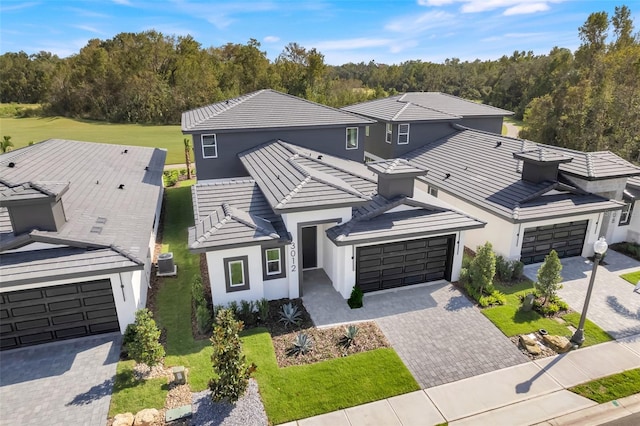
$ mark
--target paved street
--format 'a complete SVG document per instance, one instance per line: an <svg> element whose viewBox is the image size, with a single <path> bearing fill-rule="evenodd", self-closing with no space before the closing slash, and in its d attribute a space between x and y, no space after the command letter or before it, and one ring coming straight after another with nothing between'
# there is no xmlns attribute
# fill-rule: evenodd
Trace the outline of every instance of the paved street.
<svg viewBox="0 0 640 426"><path fill-rule="evenodd" d="M115 373L120 351L120 333L118 333L65 341L7 351L0 353L0 399L2 403L2 410L0 414L0 425L39 426L43 425L58 426L76 425L97 426L104 426L106 423Z"/></svg>

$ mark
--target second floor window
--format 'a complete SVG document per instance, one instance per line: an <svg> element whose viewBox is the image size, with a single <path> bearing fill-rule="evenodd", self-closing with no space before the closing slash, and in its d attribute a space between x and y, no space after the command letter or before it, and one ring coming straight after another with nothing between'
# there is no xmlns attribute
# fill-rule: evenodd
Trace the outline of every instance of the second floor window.
<svg viewBox="0 0 640 426"><path fill-rule="evenodd" d="M217 158L217 143L215 134L208 134L204 135L201 135L202 146L202 150L203 158Z"/></svg>
<svg viewBox="0 0 640 426"><path fill-rule="evenodd" d="M357 149L358 147L358 128L356 127L348 127L346 130L346 149Z"/></svg>
<svg viewBox="0 0 640 426"><path fill-rule="evenodd" d="M619 224L620 226L629 225L631 221L631 217L633 209L633 201L630 202L625 204L624 208L622 209Z"/></svg>
<svg viewBox="0 0 640 426"><path fill-rule="evenodd" d="M398 129L398 144L408 144L409 142L409 129L410 125L408 124L399 124Z"/></svg>

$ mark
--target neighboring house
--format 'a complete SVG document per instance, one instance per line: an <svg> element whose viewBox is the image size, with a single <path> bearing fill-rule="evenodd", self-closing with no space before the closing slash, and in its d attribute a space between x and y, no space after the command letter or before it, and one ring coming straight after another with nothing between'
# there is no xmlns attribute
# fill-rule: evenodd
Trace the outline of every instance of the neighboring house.
<svg viewBox="0 0 640 426"><path fill-rule="evenodd" d="M364 154L365 136L368 131L367 127L376 122L361 116L322 105L273 90L266 89L254 92L229 100L188 111L182 114L182 133L192 135L195 158L199 181L205 180L246 176L246 171L238 158L238 154L270 140L280 139L297 145L355 161L362 161Z"/></svg>
<svg viewBox="0 0 640 426"><path fill-rule="evenodd" d="M199 183L192 188L195 224L189 231L189 247L192 252L206 254L214 304L243 300L294 298L301 296L305 270L323 268L336 290L347 299L355 284L367 292L443 279L457 280L462 258L465 231L482 227L484 223L452 209L444 203L420 191L414 192L414 178L427 172L401 159L364 164L275 140L238 154L248 177Z"/></svg>
<svg viewBox="0 0 640 426"><path fill-rule="evenodd" d="M153 253L163 194L162 175L166 154L166 150L52 139L0 155L0 282L1 348L5 349L113 331L124 332L128 324L134 322L135 310L145 307Z"/></svg>
<svg viewBox="0 0 640 426"><path fill-rule="evenodd" d="M593 255L593 243L602 235L613 241L614 226L608 224L616 222L624 205L621 201L627 178L640 175L640 169L609 152L587 153L540 144L456 126L456 132L404 155L415 164L429 170L428 174L419 178L418 188L423 188L452 205L488 223L482 231L469 232L467 240L471 248L490 240L496 251L510 259L519 259L525 263L541 262L551 249L555 249L561 257Z"/></svg>
<svg viewBox="0 0 640 426"><path fill-rule="evenodd" d="M342 110L359 114L375 120L377 124L371 125L365 147L365 155L368 159L382 159L399 157L429 142L434 141L455 132L452 124L459 124L467 127L499 134L502 130L503 118L514 114L512 112L462 99L458 97L437 92L412 92L343 107Z"/></svg>
<svg viewBox="0 0 640 426"><path fill-rule="evenodd" d="M617 225L614 229L611 242L622 242L626 241L640 244L640 176L628 178L622 199L625 205L619 216L617 221L615 216L611 218L612 222Z"/></svg>

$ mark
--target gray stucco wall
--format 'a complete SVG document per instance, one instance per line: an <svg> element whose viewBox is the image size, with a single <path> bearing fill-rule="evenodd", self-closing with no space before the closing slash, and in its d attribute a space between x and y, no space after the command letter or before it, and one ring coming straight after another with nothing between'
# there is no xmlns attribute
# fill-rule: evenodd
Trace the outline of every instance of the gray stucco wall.
<svg viewBox="0 0 640 426"><path fill-rule="evenodd" d="M411 122L409 132L409 144L398 145L398 123L393 124L392 144L386 143L386 126L384 123L372 125L370 133L371 137L367 139L365 150L373 154L382 158L397 158L426 144L439 139L456 131L449 122Z"/></svg>
<svg viewBox="0 0 640 426"><path fill-rule="evenodd" d="M502 133L503 117L488 117L464 118L458 122L460 125L474 129L500 134Z"/></svg>
<svg viewBox="0 0 640 426"><path fill-rule="evenodd" d="M192 134L197 175L199 180L246 176L247 172L238 158L238 154L249 149L277 139L328 154L360 162L364 162L365 128L364 124L359 126L323 127L313 127L294 129L264 129L227 132L204 132ZM201 134L216 134L217 148L217 158L203 158L201 142ZM346 150L346 127L358 127L358 148Z"/></svg>

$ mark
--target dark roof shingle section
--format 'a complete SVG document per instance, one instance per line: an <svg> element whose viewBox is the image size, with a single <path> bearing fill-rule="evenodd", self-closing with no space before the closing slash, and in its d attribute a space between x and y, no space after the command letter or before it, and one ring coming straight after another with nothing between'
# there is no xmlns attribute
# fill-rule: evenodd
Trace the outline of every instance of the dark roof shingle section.
<svg viewBox="0 0 640 426"><path fill-rule="evenodd" d="M426 174L428 171L415 165L404 159L391 159L387 160L381 160L367 163L367 167L375 173L379 175L387 175L418 176Z"/></svg>
<svg viewBox="0 0 640 426"><path fill-rule="evenodd" d="M150 148L74 141L52 139L0 155L0 181L7 187L16 187L30 182L29 186L41 192L48 192L53 196L61 196L67 221L58 232L33 231L32 234L52 238L60 244L85 246L89 244L106 248L114 246L141 265L146 261L156 208L162 192L162 175L166 154L165 150ZM5 238L12 234L7 208L0 208L0 230ZM8 167L8 163L14 163L14 167ZM91 264L86 269L91 270Z"/></svg>
<svg viewBox="0 0 640 426"><path fill-rule="evenodd" d="M239 158L257 184L274 211L278 212L302 210L312 210L326 208L357 205L370 200L370 194L360 192L367 189L367 183L376 181L348 171L337 166L333 167L331 163L334 157L294 146L280 141L273 141L239 154ZM346 178L351 179L351 183L347 183ZM357 179L360 183L356 184Z"/></svg>
<svg viewBox="0 0 640 426"><path fill-rule="evenodd" d="M196 251L212 248L229 247L269 241L280 242L288 242L288 234L280 216L275 214L254 181L248 178L243 180L206 183L199 183L191 188L194 207L195 226L189 229L189 248Z"/></svg>
<svg viewBox="0 0 640 426"><path fill-rule="evenodd" d="M447 121L458 120L465 117L487 117L494 116L498 117L512 115L512 112L490 106L469 101L458 97L437 92L412 92L381 99L374 100L344 107L341 109L388 122L435 121Z"/></svg>
<svg viewBox="0 0 640 426"><path fill-rule="evenodd" d="M326 231L328 237L338 246L369 242L379 242L406 238L409 236L413 238L485 227L485 223L458 211L429 195L425 194L421 196L417 193L414 198L400 197L389 200L381 196L375 196L372 201L354 211L353 218L348 222L332 227Z"/></svg>
<svg viewBox="0 0 640 426"><path fill-rule="evenodd" d="M621 204L592 194L585 194L576 189L550 182L532 183L521 179L521 162L513 157L513 153L534 149L538 145L531 142L499 136L491 133L462 128L455 133L433 142L409 153L404 157L430 171L423 179L434 186L511 221L518 222L549 217L567 216L584 213L617 210ZM574 163L575 159L570 163L560 165L560 170ZM544 146L545 150L553 147Z"/></svg>
<svg viewBox="0 0 640 426"><path fill-rule="evenodd" d="M513 153L514 158L521 160L528 160L533 162L542 163L567 163L572 161L573 157L569 156L557 151L554 151L542 148L534 149L523 151Z"/></svg>
<svg viewBox="0 0 640 426"><path fill-rule="evenodd" d="M627 177L640 176L640 167L635 166L610 151L585 152L541 144L537 145L547 150L554 151L573 158L572 162L560 165L560 170L565 173L590 180L604 179L614 177Z"/></svg>
<svg viewBox="0 0 640 426"><path fill-rule="evenodd" d="M249 129L281 128L311 126L341 126L348 125L369 124L373 121L357 115L269 89L264 89L225 101L188 111L182 114L182 132L189 132Z"/></svg>

